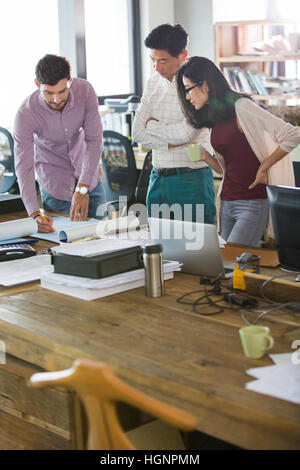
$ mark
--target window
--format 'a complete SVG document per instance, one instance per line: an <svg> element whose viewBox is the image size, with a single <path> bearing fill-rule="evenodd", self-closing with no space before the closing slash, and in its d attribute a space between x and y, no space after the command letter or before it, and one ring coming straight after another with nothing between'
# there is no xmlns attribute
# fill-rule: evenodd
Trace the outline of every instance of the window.
<svg viewBox="0 0 300 470"><path fill-rule="evenodd" d="M10 129L13 127L14 119L18 108L25 98L36 89L33 81L35 77L35 67L40 58L48 53L59 54L58 17L57 0L25 0L10 0L1 3L1 24L0 33L1 55L0 98L0 126Z"/></svg>
<svg viewBox="0 0 300 470"><path fill-rule="evenodd" d="M122 94L128 94L134 92L131 86L130 71L130 58L129 45L128 22L128 5L126 0L115 0L111 1L103 0L85 0L86 61L87 79L91 82L99 96Z"/></svg>
<svg viewBox="0 0 300 470"><path fill-rule="evenodd" d="M60 0L10 0L1 2L1 20L0 36L1 46L0 107L0 127L12 129L16 113L23 100L36 89L33 81L35 77L35 67L39 59L48 53L68 56L72 62L73 45L76 38L77 54L77 66L79 59L84 73L81 78L86 78L91 82L99 96L140 94L142 89L139 30L139 0L70 0L70 5L81 5L80 18L76 17L77 10L58 8ZM72 25L81 19L84 30L78 33L76 26L72 30ZM69 13L67 21L61 16ZM82 52L78 46L87 48ZM84 29L83 11L85 18L85 27ZM59 30L63 37L59 39ZM72 16L75 12L74 21Z"/></svg>

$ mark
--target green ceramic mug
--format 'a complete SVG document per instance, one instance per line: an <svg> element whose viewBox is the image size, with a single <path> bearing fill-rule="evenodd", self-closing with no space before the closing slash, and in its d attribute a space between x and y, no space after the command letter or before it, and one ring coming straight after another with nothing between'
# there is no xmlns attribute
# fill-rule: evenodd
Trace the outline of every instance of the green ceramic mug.
<svg viewBox="0 0 300 470"><path fill-rule="evenodd" d="M274 340L270 334L270 328L263 326L248 326L240 328L239 332L242 345L245 356L251 358L260 358L264 355L266 351L272 348L274 344Z"/></svg>
<svg viewBox="0 0 300 470"><path fill-rule="evenodd" d="M193 161L197 161L201 160L202 156L202 146L198 143L194 143L196 144L191 144L185 147L187 154L188 155L190 160Z"/></svg>

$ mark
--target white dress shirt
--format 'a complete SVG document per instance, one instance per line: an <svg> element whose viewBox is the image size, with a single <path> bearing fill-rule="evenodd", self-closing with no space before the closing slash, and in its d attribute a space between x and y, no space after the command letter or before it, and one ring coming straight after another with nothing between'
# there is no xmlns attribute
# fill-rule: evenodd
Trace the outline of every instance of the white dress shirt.
<svg viewBox="0 0 300 470"><path fill-rule="evenodd" d="M206 163L201 161L195 162L190 161L184 146L168 149L168 144L176 145L189 144L195 142L200 142L212 155L213 151L210 142L210 130L206 128L200 129L193 128L187 121L183 113L177 91L175 77L172 82L160 76L159 72L155 72L148 81L142 97L141 102L136 112L133 128L132 137L134 141L141 143L146 147L152 150L152 163L155 168L176 168L183 167L198 168L207 167ZM150 120L145 128L146 122L151 116L159 121Z"/></svg>

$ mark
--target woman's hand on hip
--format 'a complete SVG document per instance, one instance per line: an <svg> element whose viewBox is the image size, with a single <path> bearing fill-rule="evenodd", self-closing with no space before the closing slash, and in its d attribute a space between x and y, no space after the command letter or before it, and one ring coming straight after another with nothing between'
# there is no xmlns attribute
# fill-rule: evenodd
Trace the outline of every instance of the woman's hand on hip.
<svg viewBox="0 0 300 470"><path fill-rule="evenodd" d="M252 189L258 185L256 184L263 184L268 185L268 171L261 168L259 168L256 174L255 180L253 182L248 188L248 189Z"/></svg>

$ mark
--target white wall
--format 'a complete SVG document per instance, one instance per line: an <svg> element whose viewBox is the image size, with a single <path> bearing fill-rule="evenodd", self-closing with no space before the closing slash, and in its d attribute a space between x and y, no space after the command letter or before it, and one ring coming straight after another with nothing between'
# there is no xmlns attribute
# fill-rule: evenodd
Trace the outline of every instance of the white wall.
<svg viewBox="0 0 300 470"><path fill-rule="evenodd" d="M75 24L74 5L73 0L61 0L57 2L58 6L59 30L59 43L60 55L67 57L71 61L72 67L73 75L77 77L77 64L76 49L75 32L74 30Z"/></svg>
<svg viewBox="0 0 300 470"><path fill-rule="evenodd" d="M213 7L212 9L213 0L142 0L140 4L141 16L142 65L143 83L144 87L147 79L151 73L151 64L149 58L149 54L144 45L144 40L150 31L155 27L164 23L170 23L172 24L179 23L183 25L189 35L189 55L203 55L213 59L214 55L213 25Z"/></svg>
<svg viewBox="0 0 300 470"><path fill-rule="evenodd" d="M213 0L174 0L175 10L175 22L183 25L189 35L189 45L188 50L190 56L198 55L207 57L213 60L214 58L214 40L213 17Z"/></svg>
<svg viewBox="0 0 300 470"><path fill-rule="evenodd" d="M260 20L266 18L266 11L269 0L252 0L248 2L241 0L213 0L213 22L226 21L249 20Z"/></svg>
<svg viewBox="0 0 300 470"><path fill-rule="evenodd" d="M144 41L150 31L160 24L169 23L174 24L174 0L142 0L140 3L141 34L141 41L142 67L143 85L145 86L146 79L150 76L152 68L151 63L149 58L149 54L144 44Z"/></svg>

